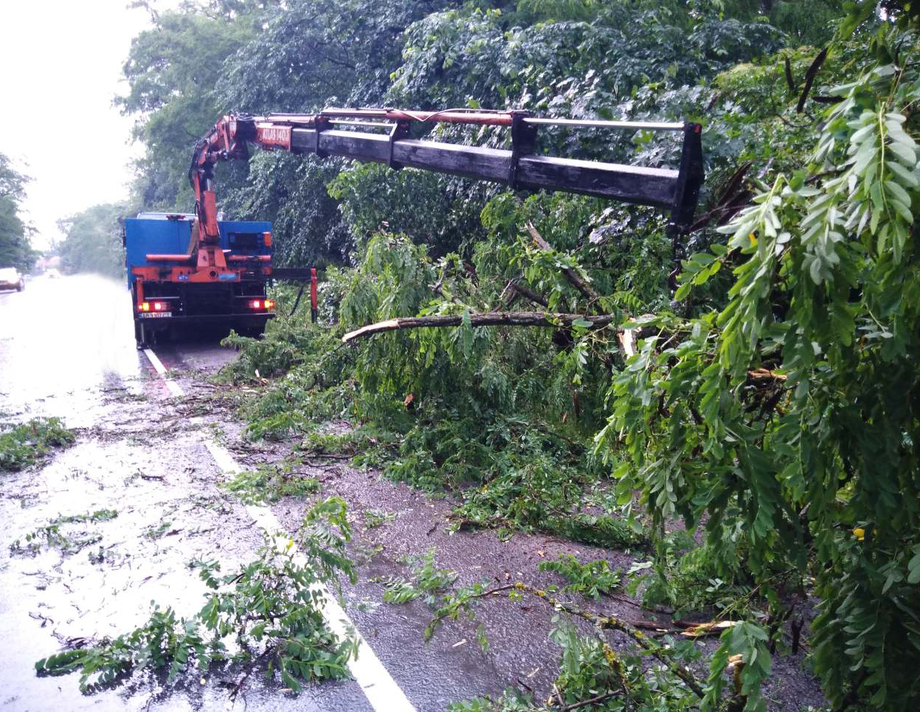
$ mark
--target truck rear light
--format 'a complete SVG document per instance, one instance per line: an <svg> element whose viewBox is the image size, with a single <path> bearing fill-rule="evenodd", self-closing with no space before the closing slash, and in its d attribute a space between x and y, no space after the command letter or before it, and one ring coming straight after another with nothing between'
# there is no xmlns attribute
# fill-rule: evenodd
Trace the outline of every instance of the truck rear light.
<svg viewBox="0 0 920 712"><path fill-rule="evenodd" d="M253 300L249 302L249 304L250 308L255 309L259 309L263 306L261 300Z"/></svg>
<svg viewBox="0 0 920 712"><path fill-rule="evenodd" d="M167 311L169 308L169 303L162 301L156 301L152 302L144 301L139 305L138 310L143 312L158 311Z"/></svg>
<svg viewBox="0 0 920 712"><path fill-rule="evenodd" d="M266 309L270 309L274 308L275 304L274 300L269 299L265 299L264 302L264 308Z"/></svg>

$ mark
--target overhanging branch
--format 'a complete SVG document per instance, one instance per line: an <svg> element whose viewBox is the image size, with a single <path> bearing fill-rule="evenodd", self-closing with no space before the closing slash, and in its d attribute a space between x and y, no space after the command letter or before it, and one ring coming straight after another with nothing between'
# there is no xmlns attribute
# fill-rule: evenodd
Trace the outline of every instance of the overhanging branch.
<svg viewBox="0 0 920 712"><path fill-rule="evenodd" d="M575 321L589 321L591 329L603 328L621 319L621 315L609 314L592 316L577 314L537 312L489 312L469 315L469 322L473 327L488 326L559 327L572 327ZM414 317L392 319L371 324L345 334L342 338L342 343L348 343L353 340L389 331L422 328L431 328L456 327L462 324L465 317L461 315L440 315L436 316Z"/></svg>

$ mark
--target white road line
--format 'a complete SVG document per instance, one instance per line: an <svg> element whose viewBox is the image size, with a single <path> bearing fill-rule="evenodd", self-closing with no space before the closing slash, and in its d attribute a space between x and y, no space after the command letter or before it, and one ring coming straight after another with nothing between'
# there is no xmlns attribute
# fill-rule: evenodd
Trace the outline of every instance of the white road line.
<svg viewBox="0 0 920 712"><path fill-rule="evenodd" d="M235 475L241 472L242 468L236 462L228 450L213 441L208 440L203 443L222 471L226 474L231 475Z"/></svg>
<svg viewBox="0 0 920 712"><path fill-rule="evenodd" d="M167 376L167 370L152 349L146 348L144 352L152 366L164 382L168 390L172 396L177 397L183 396L184 393L178 384Z"/></svg>
<svg viewBox="0 0 920 712"><path fill-rule="evenodd" d="M348 665L349 670L376 712L416 712L414 707L345 612L325 585L316 583L315 588L322 593L324 601L322 612L326 624L337 636L345 637L352 631L359 641L359 652L357 657L349 660ZM291 540L269 507L249 505L246 511L267 534L285 545ZM237 474L243 470L226 448L210 439L203 443L224 474ZM172 395L179 396L184 394L180 386L166 377L166 369L151 348L144 351L154 368L167 385ZM305 558L298 551L294 560L300 565L307 565Z"/></svg>
<svg viewBox="0 0 920 712"><path fill-rule="evenodd" d="M376 712L416 712L414 707L381 662L349 617L325 585L318 583L313 588L321 592L323 600L322 613L328 627L338 636L344 638L351 632L358 638L359 644L358 656L349 660L348 665L349 670ZM285 534L282 526L272 511L268 507L249 505L247 511L265 532L276 539L281 547L285 546L291 539ZM303 567L309 564L299 552L295 556L295 562Z"/></svg>

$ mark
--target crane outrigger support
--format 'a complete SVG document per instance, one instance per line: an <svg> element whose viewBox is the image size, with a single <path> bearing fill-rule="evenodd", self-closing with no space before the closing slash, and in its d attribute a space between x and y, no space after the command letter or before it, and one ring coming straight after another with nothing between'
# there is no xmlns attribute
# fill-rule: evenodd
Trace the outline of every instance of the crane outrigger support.
<svg viewBox="0 0 920 712"><path fill-rule="evenodd" d="M454 109L440 112L421 112L390 109L332 109L316 114L270 114L263 116L225 115L196 146L189 177L195 192L199 234L199 255L203 249L209 253L198 260L221 259L208 248L217 242L216 198L213 188L213 167L218 161L248 158L248 143L266 150L285 150L293 153L343 157L364 162L381 162L395 169L409 167L505 184L514 189L564 191L670 210L669 231L677 244L691 226L704 176L700 123L637 122L563 119L535 117L525 110L495 111ZM677 168L645 167L534 154L537 133L541 126L674 132L683 134L681 161ZM409 138L412 122L433 122L508 127L511 134L511 149L500 149Z"/></svg>

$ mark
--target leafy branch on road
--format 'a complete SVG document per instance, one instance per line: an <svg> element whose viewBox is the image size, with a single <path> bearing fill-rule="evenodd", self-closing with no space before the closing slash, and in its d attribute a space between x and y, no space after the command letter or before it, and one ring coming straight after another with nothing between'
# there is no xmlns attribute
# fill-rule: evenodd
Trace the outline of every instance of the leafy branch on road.
<svg viewBox="0 0 920 712"><path fill-rule="evenodd" d="M53 417L48 418L38 417L18 425L0 425L0 470L18 471L30 466L45 456L55 447L65 447L73 443L75 439L73 432L64 427L63 423L59 418Z"/></svg>
<svg viewBox="0 0 920 712"><path fill-rule="evenodd" d="M275 502L286 496L303 496L317 492L320 484L315 477L302 475L292 470L294 463L288 461L278 464L261 464L254 470L242 471L221 486L236 496L245 504Z"/></svg>
<svg viewBox="0 0 920 712"><path fill-rule="evenodd" d="M179 618L171 607L162 608L156 602L147 623L114 639L103 638L88 647L63 651L40 660L34 665L39 675L60 675L79 671L81 691L91 692L120 683L140 668L165 671L167 685L195 667L204 676L216 662L242 663L242 672L232 694L238 694L255 668L264 668L270 676L277 670L282 686L298 692L304 683L346 677L348 660L357 655L357 640L352 634L341 639L327 627L321 611L326 594L319 584L336 585L340 574L354 580L354 569L345 552L351 536L343 500L333 497L316 505L307 514L297 539L306 560L297 558L293 538L284 545L269 536L254 560L232 573L222 574L218 561L201 564L200 576L210 590L202 608L190 618Z"/></svg>
<svg viewBox="0 0 920 712"><path fill-rule="evenodd" d="M60 515L37 529L25 535L22 540L17 539L9 546L12 554L35 554L44 546L58 549L65 554L73 554L101 540L102 536L95 532L84 530L76 532L70 531L68 525L91 524L109 521L117 517L118 511L110 509L101 509L91 513L74 515Z"/></svg>

